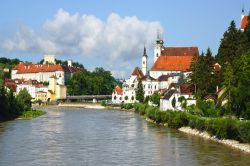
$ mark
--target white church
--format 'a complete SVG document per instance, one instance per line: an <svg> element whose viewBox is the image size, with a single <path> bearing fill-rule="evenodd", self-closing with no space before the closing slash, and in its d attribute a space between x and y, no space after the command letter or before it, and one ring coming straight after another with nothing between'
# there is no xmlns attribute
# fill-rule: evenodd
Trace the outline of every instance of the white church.
<svg viewBox="0 0 250 166"><path fill-rule="evenodd" d="M126 80L123 85L122 88L118 87L115 88L112 94L112 103L132 103L136 102L136 89L138 85L138 80L141 79L144 90L144 97L149 96L156 93L166 94L171 88L175 88L179 94L179 92L177 86L179 79L182 74L185 78L190 72L190 66L194 55L198 57L199 53L198 47L164 47L164 42L162 38L161 39L158 33L154 48L154 61L153 65L149 70L148 65L148 58L145 46L144 49L141 62L141 68L137 67L134 69L129 79ZM192 98L193 97L189 91L187 95L183 94L188 98Z"/></svg>

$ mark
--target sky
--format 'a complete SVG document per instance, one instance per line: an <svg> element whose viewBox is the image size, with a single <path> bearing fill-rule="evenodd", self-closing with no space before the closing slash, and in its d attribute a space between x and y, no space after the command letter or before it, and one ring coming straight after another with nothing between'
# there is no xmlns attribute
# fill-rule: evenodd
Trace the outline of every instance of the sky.
<svg viewBox="0 0 250 166"><path fill-rule="evenodd" d="M144 45L146 46L149 59L149 69L151 68L153 59L153 50L157 32L161 32L166 47L177 46L198 46L200 53L210 47L214 55L216 54L223 34L227 29L231 21L234 20L239 28L242 7L244 6L246 15L250 9L250 0L141 0L45 0L1 0L0 5L0 57L15 58L35 63L43 59L43 54L55 54L57 59L66 60L71 59L74 61L82 63L88 70L92 70L96 67L102 67L107 70L110 70L115 78L128 78L135 66L141 66L141 59Z"/></svg>

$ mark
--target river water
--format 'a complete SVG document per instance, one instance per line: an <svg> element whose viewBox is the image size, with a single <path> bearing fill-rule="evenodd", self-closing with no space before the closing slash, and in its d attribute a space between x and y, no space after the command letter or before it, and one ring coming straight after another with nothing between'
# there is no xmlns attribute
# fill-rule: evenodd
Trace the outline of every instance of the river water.
<svg viewBox="0 0 250 166"><path fill-rule="evenodd" d="M2 123L0 123L0 165L7 166L55 166L59 165L76 166L110 166L114 165L129 166L161 166L159 165L168 166L195 166L199 165L206 166L211 165L226 166L233 165L241 166L250 165L250 154L245 153L211 141L205 140L201 138L192 136L164 127L157 126L147 122L140 115L130 112L125 112L106 110L94 110L78 108L55 108L47 108L47 114L38 118L31 120L18 120Z"/></svg>

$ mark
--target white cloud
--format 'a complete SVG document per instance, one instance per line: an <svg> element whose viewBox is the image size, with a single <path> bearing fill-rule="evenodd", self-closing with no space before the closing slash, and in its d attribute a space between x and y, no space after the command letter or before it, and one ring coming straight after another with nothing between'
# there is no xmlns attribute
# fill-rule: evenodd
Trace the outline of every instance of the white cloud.
<svg viewBox="0 0 250 166"><path fill-rule="evenodd" d="M111 13L105 22L93 15L80 15L79 13L71 14L60 8L53 19L45 21L40 31L34 31L33 29L26 26L22 26L19 31L14 34L12 38L4 40L0 46L3 49L9 51L22 51L40 53L46 53L60 55L81 55L81 57L89 56L94 57L98 55L104 56L107 60L109 67L117 74L119 70L120 64L129 64L129 60L139 59L142 52L142 49L145 42L151 48L156 35L157 30L163 31L159 22L152 22L139 20L137 17L133 16L122 17L115 13ZM120 69L121 72L127 69L128 68ZM137 64L141 64L139 60ZM123 63L116 63L121 62ZM117 65L110 65L115 64Z"/></svg>

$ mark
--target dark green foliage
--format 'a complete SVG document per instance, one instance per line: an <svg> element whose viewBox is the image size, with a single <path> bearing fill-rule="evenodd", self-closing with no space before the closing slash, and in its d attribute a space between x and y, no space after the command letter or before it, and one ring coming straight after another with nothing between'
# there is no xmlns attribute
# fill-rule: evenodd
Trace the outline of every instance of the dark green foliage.
<svg viewBox="0 0 250 166"><path fill-rule="evenodd" d="M126 103L128 104L123 104L121 105L121 109L127 109L128 110L134 108L134 105L130 103Z"/></svg>
<svg viewBox="0 0 250 166"><path fill-rule="evenodd" d="M223 66L228 63L232 64L234 60L238 58L246 51L247 47L247 39L245 35L239 30L237 29L234 21L232 21L228 29L224 34L219 47L218 53L216 57L217 61Z"/></svg>
<svg viewBox="0 0 250 166"><path fill-rule="evenodd" d="M225 97L228 101L227 103L224 107L229 111L226 112L230 112L239 117L243 117L249 119L250 119L250 87L249 89L250 81L250 51L247 52L234 61L234 65L227 64L226 67L224 74L224 85L226 88L225 94L226 93Z"/></svg>
<svg viewBox="0 0 250 166"><path fill-rule="evenodd" d="M176 98L174 97L171 102L173 108L177 107L176 106Z"/></svg>
<svg viewBox="0 0 250 166"><path fill-rule="evenodd" d="M21 93L19 96L20 97L15 97L12 90L6 90L3 84L3 75L0 71L0 121L4 121L13 119L21 115L23 111L28 110L30 110L31 106L31 99L30 95L22 92Z"/></svg>
<svg viewBox="0 0 250 166"><path fill-rule="evenodd" d="M239 121L238 123L237 121L238 136L241 142L245 142L250 143L250 131L249 133L250 129L250 121Z"/></svg>
<svg viewBox="0 0 250 166"><path fill-rule="evenodd" d="M142 82L140 78L138 81L138 86L136 90L136 100L138 100L141 104L144 100L144 92Z"/></svg>
<svg viewBox="0 0 250 166"><path fill-rule="evenodd" d="M31 110L31 103L32 105L31 101L32 97L31 96L26 89L22 89L18 94L16 97L17 102L18 102L23 109L24 111L28 111Z"/></svg>
<svg viewBox="0 0 250 166"><path fill-rule="evenodd" d="M203 97L209 93L214 93L217 85L215 81L218 74L213 71L213 65L215 61L211 51L210 48L208 48L206 54L202 53L200 56L194 55L192 61L191 65L191 69L192 73L190 75L190 83L195 85L195 89L196 95L203 98Z"/></svg>
<svg viewBox="0 0 250 166"><path fill-rule="evenodd" d="M76 72L73 76L67 83L68 93L71 95L106 95L111 94L113 89L117 83L116 82L110 71L106 71L102 68L97 68L92 72L90 72L86 70L80 70Z"/></svg>
<svg viewBox="0 0 250 166"><path fill-rule="evenodd" d="M149 97L149 101L150 101L154 104L158 106L160 105L160 99L161 95L159 93L155 93Z"/></svg>
<svg viewBox="0 0 250 166"><path fill-rule="evenodd" d="M185 126L189 126L192 128L202 131L206 131L210 134L220 139L232 139L237 140L244 143L250 143L250 121L240 121L235 119L229 118L213 118L201 117L196 115L192 115L186 112L178 111L161 111L156 107L151 107L144 104L136 103L134 106L136 112L140 113L140 114L144 115L153 120L157 123L167 123L169 127L174 128L179 128Z"/></svg>

